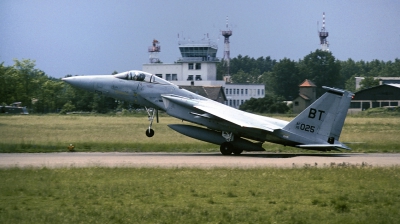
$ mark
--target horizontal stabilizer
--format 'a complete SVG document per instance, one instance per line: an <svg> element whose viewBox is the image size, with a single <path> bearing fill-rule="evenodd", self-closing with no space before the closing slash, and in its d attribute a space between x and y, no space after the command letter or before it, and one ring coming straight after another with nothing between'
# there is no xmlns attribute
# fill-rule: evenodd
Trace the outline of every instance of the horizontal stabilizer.
<svg viewBox="0 0 400 224"><path fill-rule="evenodd" d="M350 148L345 145L341 144L307 144L305 145L297 145L297 147L304 148L317 148L315 149L319 148L323 149L324 148L338 148L342 149L351 150Z"/></svg>

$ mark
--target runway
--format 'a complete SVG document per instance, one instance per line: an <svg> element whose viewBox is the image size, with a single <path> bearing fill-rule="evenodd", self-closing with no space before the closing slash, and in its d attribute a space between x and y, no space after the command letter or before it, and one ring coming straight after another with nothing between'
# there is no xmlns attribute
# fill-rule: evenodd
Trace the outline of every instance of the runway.
<svg viewBox="0 0 400 224"><path fill-rule="evenodd" d="M193 168L214 168L218 167L231 168L256 168L265 167L288 168L299 168L308 166L321 168L325 167L346 165L373 166L375 167L400 166L400 154L394 153L383 154L379 153L373 154L345 153L292 154L280 153L245 153L239 156L224 156L219 153L122 153L118 152L104 153L83 153L79 152L69 153L0 153L0 168L10 168L15 167L24 168L28 168L32 167L39 168L45 167L49 168L74 167L147 167L170 168L190 167Z"/></svg>

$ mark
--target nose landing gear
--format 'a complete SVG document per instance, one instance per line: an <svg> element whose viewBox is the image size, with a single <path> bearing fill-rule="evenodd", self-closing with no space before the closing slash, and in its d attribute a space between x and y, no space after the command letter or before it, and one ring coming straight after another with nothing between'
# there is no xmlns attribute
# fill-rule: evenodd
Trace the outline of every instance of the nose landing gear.
<svg viewBox="0 0 400 224"><path fill-rule="evenodd" d="M158 110L153 108L149 108L145 107L146 111L148 114L148 119L150 122L148 129L146 131L146 136L149 137L153 137L155 132L154 131L152 128L153 121L155 116L156 116L157 123L159 123Z"/></svg>

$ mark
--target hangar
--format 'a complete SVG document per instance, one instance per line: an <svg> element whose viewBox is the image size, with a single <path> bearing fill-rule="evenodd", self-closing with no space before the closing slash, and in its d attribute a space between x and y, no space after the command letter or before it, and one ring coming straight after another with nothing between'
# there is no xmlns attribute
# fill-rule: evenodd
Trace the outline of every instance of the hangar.
<svg viewBox="0 0 400 224"><path fill-rule="evenodd" d="M377 86L373 87L356 92L352 100L350 105L349 112L357 112L365 110L370 108L383 107L396 107L400 105L400 84L384 84Z"/></svg>

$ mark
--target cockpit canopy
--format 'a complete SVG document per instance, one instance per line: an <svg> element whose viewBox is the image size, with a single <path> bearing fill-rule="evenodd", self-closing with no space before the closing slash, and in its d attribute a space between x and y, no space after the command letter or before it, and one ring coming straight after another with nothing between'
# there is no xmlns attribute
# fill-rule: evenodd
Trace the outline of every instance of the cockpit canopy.
<svg viewBox="0 0 400 224"><path fill-rule="evenodd" d="M141 71L136 70L132 70L132 71L125 72L114 75L114 77L121 79L128 80L139 81L151 83L166 84L173 84L169 82L152 74Z"/></svg>

